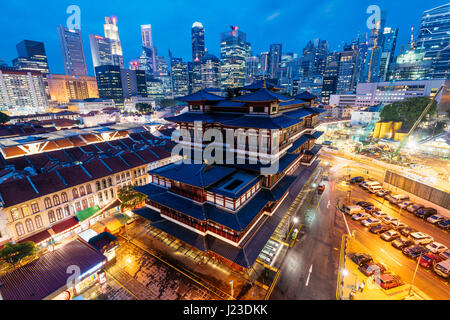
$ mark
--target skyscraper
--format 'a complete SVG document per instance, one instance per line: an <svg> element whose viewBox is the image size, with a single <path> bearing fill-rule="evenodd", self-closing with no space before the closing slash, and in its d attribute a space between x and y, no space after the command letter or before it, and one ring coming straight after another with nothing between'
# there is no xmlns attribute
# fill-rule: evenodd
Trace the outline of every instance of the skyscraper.
<svg viewBox="0 0 450 320"><path fill-rule="evenodd" d="M121 75L121 70L120 66L110 65L105 65L103 66L99 66L95 68L99 97L103 99L113 99L117 104L123 103L124 96L123 95L123 91Z"/></svg>
<svg viewBox="0 0 450 320"><path fill-rule="evenodd" d="M112 65L113 63L112 59L111 46L110 40L104 37L97 35L89 35L90 44L93 63L94 68L99 66L106 65Z"/></svg>
<svg viewBox="0 0 450 320"><path fill-rule="evenodd" d="M117 17L105 17L105 22L104 26L105 38L109 39L111 47L111 53L113 65L121 66L119 67L124 69L123 55L121 43L119 36L118 28L117 23Z"/></svg>
<svg viewBox="0 0 450 320"><path fill-rule="evenodd" d="M261 52L260 57L261 69L261 73L265 75L267 74L268 70L268 65L269 53L267 52Z"/></svg>
<svg viewBox="0 0 450 320"><path fill-rule="evenodd" d="M172 81L172 93L174 98L180 97L188 94L188 70L187 63L183 62L182 58L171 57L170 70L171 77Z"/></svg>
<svg viewBox="0 0 450 320"><path fill-rule="evenodd" d="M198 60L193 62L188 62L189 87L189 92L192 93L198 91L202 89L202 72L201 59L199 62Z"/></svg>
<svg viewBox="0 0 450 320"><path fill-rule="evenodd" d="M346 46L342 52L340 52L339 66L337 87L336 92L339 93L344 93L352 91L355 89L357 81L357 68L358 50L353 46Z"/></svg>
<svg viewBox="0 0 450 320"><path fill-rule="evenodd" d="M261 67L260 58L257 56L246 57L246 77L245 82L246 84L250 84L254 82L259 74L261 74Z"/></svg>
<svg viewBox="0 0 450 320"><path fill-rule="evenodd" d="M204 29L203 25L199 22L195 22L193 23L191 32L192 38L192 61L195 62L200 62L200 61L205 54L205 46L204 33Z"/></svg>
<svg viewBox="0 0 450 320"><path fill-rule="evenodd" d="M37 71L45 74L49 74L49 68L44 43L35 41L28 40L24 40L15 46L19 57L13 60L13 66L21 70L28 70Z"/></svg>
<svg viewBox="0 0 450 320"><path fill-rule="evenodd" d="M147 24L148 25L141 25L141 29L142 47L143 51L140 57L139 56L140 68L142 70L144 70L149 77L153 77L155 73L157 68L156 64L157 60L157 52L156 47L153 46L152 32L151 25Z"/></svg>
<svg viewBox="0 0 450 320"><path fill-rule="evenodd" d="M69 29L61 25L57 28L60 42L65 70L66 75L87 76L87 69L81 34L81 31L77 29Z"/></svg>
<svg viewBox="0 0 450 320"><path fill-rule="evenodd" d="M145 71L141 70L137 70L121 69L120 71L121 75L121 79L123 94L123 98L129 98L135 96L147 97L147 89Z"/></svg>
<svg viewBox="0 0 450 320"><path fill-rule="evenodd" d="M394 56L396 47L396 43L398 32L398 28L393 28L385 27L383 34L383 40L382 51L379 70L379 77L380 81L385 81L388 77L389 71L392 66L394 60Z"/></svg>
<svg viewBox="0 0 450 320"><path fill-rule="evenodd" d="M271 44L270 47L268 59L268 77L272 78L273 79L278 79L278 75L282 54L282 45L281 43L279 44Z"/></svg>
<svg viewBox="0 0 450 320"><path fill-rule="evenodd" d="M246 40L246 34L239 30L237 26L231 26L231 32L225 32L221 33L221 85L223 89L241 87L245 85L245 60L249 52L250 45Z"/></svg>
<svg viewBox="0 0 450 320"><path fill-rule="evenodd" d="M144 47L153 47L152 31L151 24L146 24L148 25L141 25L141 29L142 45Z"/></svg>
<svg viewBox="0 0 450 320"><path fill-rule="evenodd" d="M336 52L327 55L327 61L325 69L323 76L323 82L321 99L324 104L328 104L329 102L330 95L336 93L337 87L339 68L340 53Z"/></svg>
<svg viewBox="0 0 450 320"><path fill-rule="evenodd" d="M431 78L450 78L450 3L432 9L425 11L422 16L417 43L417 48L424 52L424 60L431 60L431 68L429 72Z"/></svg>
<svg viewBox="0 0 450 320"><path fill-rule="evenodd" d="M201 61L201 79L202 89L209 88L220 88L220 62L218 58L214 55L210 54L206 54Z"/></svg>

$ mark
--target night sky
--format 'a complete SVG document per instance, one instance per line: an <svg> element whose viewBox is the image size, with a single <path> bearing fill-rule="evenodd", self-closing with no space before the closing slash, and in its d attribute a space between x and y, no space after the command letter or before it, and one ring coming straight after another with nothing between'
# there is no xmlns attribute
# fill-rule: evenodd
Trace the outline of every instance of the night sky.
<svg viewBox="0 0 450 320"><path fill-rule="evenodd" d="M152 24L154 45L158 48L158 54L167 56L169 48L173 55L189 61L191 56L191 27L194 21L201 21L205 29L205 41L209 52L219 56L220 32L228 31L231 25L236 25L245 32L255 54L268 50L270 43L283 43L283 52L300 52L309 39L319 38L328 40L332 50L338 49L345 41L350 42L356 35L367 31L366 22L369 16L366 12L367 6L375 4L387 12L386 25L399 28L399 38L397 42L397 54L401 45L408 42L410 35L410 26L418 29L423 11L446 3L445 1L393 0L384 1L346 0L325 1L317 0L257 0L235 1L200 0L194 1L180 0L150 1L88 0L79 1L51 0L45 1L16 0L12 1L2 1L0 15L1 26L0 33L0 58L11 64L11 60L17 56L15 45L25 39L45 42L51 73L65 73L56 28L60 23L65 25L68 15L65 11L70 4L78 5L81 9L81 27L89 73L93 76L93 70L88 35L95 34L104 35L103 26L105 16L116 16L126 64L138 57L141 52L140 24Z"/></svg>

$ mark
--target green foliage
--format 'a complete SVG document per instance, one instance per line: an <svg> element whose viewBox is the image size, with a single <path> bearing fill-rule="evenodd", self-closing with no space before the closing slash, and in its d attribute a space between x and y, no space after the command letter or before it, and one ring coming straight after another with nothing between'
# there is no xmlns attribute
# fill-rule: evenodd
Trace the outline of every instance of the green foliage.
<svg viewBox="0 0 450 320"><path fill-rule="evenodd" d="M241 95L240 88L226 88L226 95L228 99L230 99L234 97L240 96Z"/></svg>
<svg viewBox="0 0 450 320"><path fill-rule="evenodd" d="M35 256L37 252L37 245L33 242L25 242L16 244L10 243L6 244L0 251L0 260L14 266L21 261L26 258Z"/></svg>
<svg viewBox="0 0 450 320"><path fill-rule="evenodd" d="M152 105L147 103L137 103L136 106L137 111L144 113L152 112L153 110Z"/></svg>
<svg viewBox="0 0 450 320"><path fill-rule="evenodd" d="M10 119L10 117L6 114L2 112L0 112L0 123L2 124L7 123Z"/></svg>
<svg viewBox="0 0 450 320"><path fill-rule="evenodd" d="M161 107L165 108L168 107L172 107L176 106L176 101L173 99L162 99L159 103Z"/></svg>
<svg viewBox="0 0 450 320"><path fill-rule="evenodd" d="M430 99L426 97L416 97L414 98L409 98L402 101L395 102L391 104L384 107L380 115L382 121L402 121L403 123L402 129L406 129L410 128L419 117L430 101ZM432 114L436 112L437 105L435 101L427 114Z"/></svg>
<svg viewBox="0 0 450 320"><path fill-rule="evenodd" d="M133 186L126 186L119 190L119 192L118 196L121 202L122 202L121 207L124 210L131 210L135 209L138 205L142 203L147 199L147 195L143 194L139 192L135 191Z"/></svg>

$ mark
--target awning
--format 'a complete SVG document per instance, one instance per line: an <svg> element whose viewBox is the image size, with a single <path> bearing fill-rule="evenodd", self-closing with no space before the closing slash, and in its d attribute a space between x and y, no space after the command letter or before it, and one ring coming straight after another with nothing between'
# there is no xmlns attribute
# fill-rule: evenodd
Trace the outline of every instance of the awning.
<svg viewBox="0 0 450 320"><path fill-rule="evenodd" d="M36 244L40 244L40 243L50 239L51 237L51 235L48 230L44 230L29 237L19 241L19 243L26 242L30 241L35 243Z"/></svg>
<svg viewBox="0 0 450 320"><path fill-rule="evenodd" d="M74 217L59 223L51 227L51 228L55 234L57 234L62 233L71 228L79 224L79 221Z"/></svg>
<svg viewBox="0 0 450 320"><path fill-rule="evenodd" d="M87 209L80 211L79 211L75 214L79 222L81 222L89 218L95 214L96 212L100 211L100 207L97 205L95 205Z"/></svg>
<svg viewBox="0 0 450 320"><path fill-rule="evenodd" d="M130 217L124 214L120 213L119 214L115 214L114 217L118 220L119 220L121 224L125 225L130 218Z"/></svg>

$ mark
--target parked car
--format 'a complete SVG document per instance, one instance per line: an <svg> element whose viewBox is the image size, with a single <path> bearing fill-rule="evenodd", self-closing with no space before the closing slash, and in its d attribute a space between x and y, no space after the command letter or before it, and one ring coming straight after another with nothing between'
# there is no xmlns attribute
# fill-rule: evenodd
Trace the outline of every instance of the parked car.
<svg viewBox="0 0 450 320"><path fill-rule="evenodd" d="M440 253L439 256L444 260L450 259L450 250L446 250L446 251Z"/></svg>
<svg viewBox="0 0 450 320"><path fill-rule="evenodd" d="M431 216L437 214L437 210L433 208L429 207L425 208L422 208L416 211L415 214L418 217L425 220L426 219Z"/></svg>
<svg viewBox="0 0 450 320"><path fill-rule="evenodd" d="M364 212L364 209L360 206L351 206L343 205L342 211L343 210L345 214L349 215L353 215L362 212Z"/></svg>
<svg viewBox="0 0 450 320"><path fill-rule="evenodd" d="M395 205L397 205L402 202L407 201L409 201L409 196L404 194L393 195L389 200L389 202Z"/></svg>
<svg viewBox="0 0 450 320"><path fill-rule="evenodd" d="M377 224L380 224L381 222L380 220L372 217L373 218L369 218L365 220L363 220L361 221L361 225L365 226L366 227L370 227Z"/></svg>
<svg viewBox="0 0 450 320"><path fill-rule="evenodd" d="M404 209L413 204L413 202L409 201L405 201L398 204L398 206L402 209Z"/></svg>
<svg viewBox="0 0 450 320"><path fill-rule="evenodd" d="M446 279L450 278L450 259L449 259L442 261L434 265L433 269L435 272L437 274L442 277Z"/></svg>
<svg viewBox="0 0 450 320"><path fill-rule="evenodd" d="M422 267L429 268L442 261L442 259L439 255L429 252L420 257L419 263Z"/></svg>
<svg viewBox="0 0 450 320"><path fill-rule="evenodd" d="M424 208L424 205L418 204L414 204L412 205L411 205L407 207L407 211L408 211L412 213L413 213L422 208Z"/></svg>
<svg viewBox="0 0 450 320"><path fill-rule="evenodd" d="M412 228L408 227L405 228L400 231L400 232L402 235L407 237L408 236L412 233L416 232L416 230Z"/></svg>
<svg viewBox="0 0 450 320"><path fill-rule="evenodd" d="M352 218L353 220L358 221L367 219L371 216L367 213L360 212L360 213L353 215Z"/></svg>
<svg viewBox="0 0 450 320"><path fill-rule="evenodd" d="M362 188L364 188L366 184L366 182L364 181L359 183L358 182L358 186Z"/></svg>
<svg viewBox="0 0 450 320"><path fill-rule="evenodd" d="M390 225L394 223L400 222L399 221L399 219L387 216L386 216L381 219L383 223Z"/></svg>
<svg viewBox="0 0 450 320"><path fill-rule="evenodd" d="M373 204L369 202L365 201L360 201L355 204L358 205L364 208L371 206L373 206Z"/></svg>
<svg viewBox="0 0 450 320"><path fill-rule="evenodd" d="M400 286L402 283L400 279L401 278L397 276L392 274L381 274L380 276L375 279L376 283L379 283L382 288L386 290L396 287Z"/></svg>
<svg viewBox="0 0 450 320"><path fill-rule="evenodd" d="M436 225L440 228L444 230L449 230L450 228L450 219L445 219L447 220L443 220L437 223Z"/></svg>
<svg viewBox="0 0 450 320"><path fill-rule="evenodd" d="M372 257L368 254L362 253L350 253L349 255L351 260L359 266L362 266L373 261Z"/></svg>
<svg viewBox="0 0 450 320"><path fill-rule="evenodd" d="M391 193L389 194L385 194L384 199L389 201L390 202L394 199L393 196L395 196Z"/></svg>
<svg viewBox="0 0 450 320"><path fill-rule="evenodd" d="M420 232L409 233L409 238L413 240L415 243L416 244L421 244L425 245L430 243L434 241L434 238L427 234Z"/></svg>
<svg viewBox="0 0 450 320"><path fill-rule="evenodd" d="M376 225L373 226L368 230L372 233L376 234L380 234L392 229L392 227L388 225L380 224Z"/></svg>
<svg viewBox="0 0 450 320"><path fill-rule="evenodd" d="M377 191L375 194L375 195L379 197L383 197L390 192L390 191L382 189L382 190Z"/></svg>
<svg viewBox="0 0 450 320"><path fill-rule="evenodd" d="M414 244L413 240L407 238L401 237L396 239L391 242L392 246L398 249L402 249L409 246L414 245Z"/></svg>
<svg viewBox="0 0 450 320"><path fill-rule="evenodd" d="M446 218L442 215L438 214L434 215L433 215L427 218L426 221L430 223L435 224L440 221L445 219Z"/></svg>
<svg viewBox="0 0 450 320"><path fill-rule="evenodd" d="M319 185L317 188L318 193L321 194L323 193L325 189L325 185Z"/></svg>
<svg viewBox="0 0 450 320"><path fill-rule="evenodd" d="M409 227L406 224L400 221L393 221L395 222L391 223L391 226L395 229L399 231L403 229Z"/></svg>
<svg viewBox="0 0 450 320"><path fill-rule="evenodd" d="M427 252L428 252L428 249L420 245L416 244L411 246L410 246L403 249L402 252L407 256L414 259Z"/></svg>
<svg viewBox="0 0 450 320"><path fill-rule="evenodd" d="M350 179L350 183L354 184L355 183L360 183L364 181L365 180L364 177L358 176L356 177L354 177Z"/></svg>
<svg viewBox="0 0 450 320"><path fill-rule="evenodd" d="M394 230L389 230L381 234L381 239L385 240L386 241L392 241L400 237L401 236L399 232Z"/></svg>
<svg viewBox="0 0 450 320"><path fill-rule="evenodd" d="M372 206L367 206L369 207L365 207L364 210L368 213L379 211L380 209L376 207Z"/></svg>
<svg viewBox="0 0 450 320"><path fill-rule="evenodd" d="M380 211L375 211L377 212L372 212L371 215L376 218L379 219L380 219L387 216L388 215L384 212Z"/></svg>
<svg viewBox="0 0 450 320"><path fill-rule="evenodd" d="M426 247L430 252L438 254L438 253L446 251L448 248L448 247L440 243L436 242L429 243Z"/></svg>
<svg viewBox="0 0 450 320"><path fill-rule="evenodd" d="M368 263L364 265L359 267L358 269L365 275L369 277L377 273L381 274L385 272L386 270L385 266L379 263Z"/></svg>

